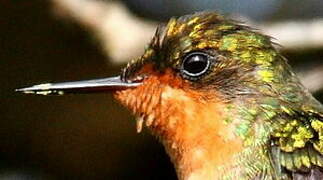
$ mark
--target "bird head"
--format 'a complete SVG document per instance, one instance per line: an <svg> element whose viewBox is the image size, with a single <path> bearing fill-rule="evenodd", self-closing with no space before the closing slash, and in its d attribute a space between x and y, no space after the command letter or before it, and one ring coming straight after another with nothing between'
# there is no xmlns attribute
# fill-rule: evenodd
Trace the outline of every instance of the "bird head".
<svg viewBox="0 0 323 180"><path fill-rule="evenodd" d="M275 91L282 87L281 84L291 79L292 75L285 60L275 49L270 37L263 35L248 27L214 13L206 12L171 19L167 24L158 27L152 40L141 57L130 62L123 70L121 78L124 82L141 82L138 87L115 92L115 97L138 116L138 130L142 129L141 124L145 119L148 126L161 128L163 133L170 128L163 123L173 126L178 123L196 124L186 120L191 119L200 125L202 120L197 116L207 109L223 117L225 111L234 105L243 102L253 102L260 98L274 96ZM177 120L169 120L174 118L175 114L179 115Z"/></svg>
<svg viewBox="0 0 323 180"><path fill-rule="evenodd" d="M48 84L39 85L17 90L29 93L46 94L62 94L72 92L112 91L116 99L132 111L137 117L137 131L140 132L144 123L162 141L181 175L205 165L206 158L211 169L216 165L222 165L234 161L234 156L242 152L246 146L255 146L267 142L271 126L263 126L272 123L265 120L275 115L276 107L281 104L300 101L300 97L296 95L303 89L291 71L286 61L275 49L270 37L257 32L253 29L212 12L204 12L171 19L167 24L158 27L154 36L142 56L130 62L122 71L120 76L96 80ZM188 162L195 162L188 165L184 164Z"/></svg>

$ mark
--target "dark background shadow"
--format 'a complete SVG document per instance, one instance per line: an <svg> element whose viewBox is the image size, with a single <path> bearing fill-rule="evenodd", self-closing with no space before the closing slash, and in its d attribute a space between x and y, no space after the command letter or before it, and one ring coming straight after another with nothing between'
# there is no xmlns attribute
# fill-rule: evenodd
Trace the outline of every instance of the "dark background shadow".
<svg viewBox="0 0 323 180"><path fill-rule="evenodd" d="M135 178L148 179L175 179L174 171L161 145L145 132L137 136L133 118L128 112L113 100L111 95L105 94L75 95L58 97L28 96L15 93L14 88L51 81L60 81L86 79L104 77L119 73L121 67L113 67L105 64L105 57L94 40L90 38L89 34L76 24L66 24L53 17L48 2L41 0L8 2L0 5L0 115L0 177L23 177L42 178L40 177L63 179L131 179Z"/></svg>

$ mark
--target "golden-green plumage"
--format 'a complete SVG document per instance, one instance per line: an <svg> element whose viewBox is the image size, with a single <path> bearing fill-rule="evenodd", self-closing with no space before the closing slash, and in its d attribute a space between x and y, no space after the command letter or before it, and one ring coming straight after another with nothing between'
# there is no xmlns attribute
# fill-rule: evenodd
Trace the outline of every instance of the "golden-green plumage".
<svg viewBox="0 0 323 180"><path fill-rule="evenodd" d="M235 128L236 134L244 140L245 150L236 157L236 162L229 170L224 167L218 167L227 174L223 179L237 179L229 174L233 167L243 169L239 179L293 179L302 178L323 179L322 169L323 165L323 108L301 84L291 69L286 60L275 48L270 38L246 26L240 24L211 12L207 12L171 19L167 25L159 27L145 54L135 62L130 63L124 71L124 78L131 78L140 67L147 63L154 63L157 72L167 68L172 68L175 72L179 72L183 57L187 53L197 51L203 51L218 57L218 62L212 65L212 69L202 77L195 79L186 79L193 89L197 91L209 91L216 90L228 105L225 110L233 115L224 119L225 123L239 122Z"/></svg>

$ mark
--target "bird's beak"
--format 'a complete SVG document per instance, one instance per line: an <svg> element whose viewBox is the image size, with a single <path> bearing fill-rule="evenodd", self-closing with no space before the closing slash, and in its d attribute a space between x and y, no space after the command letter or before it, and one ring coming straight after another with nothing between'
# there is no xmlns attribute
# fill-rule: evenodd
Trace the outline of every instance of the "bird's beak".
<svg viewBox="0 0 323 180"><path fill-rule="evenodd" d="M137 87L142 83L138 82L126 82L121 79L119 75L115 77L89 80L69 82L55 83L51 83L36 85L30 87L18 89L15 91L30 94L53 95L62 95L68 93L89 93L94 92L115 91L120 90Z"/></svg>

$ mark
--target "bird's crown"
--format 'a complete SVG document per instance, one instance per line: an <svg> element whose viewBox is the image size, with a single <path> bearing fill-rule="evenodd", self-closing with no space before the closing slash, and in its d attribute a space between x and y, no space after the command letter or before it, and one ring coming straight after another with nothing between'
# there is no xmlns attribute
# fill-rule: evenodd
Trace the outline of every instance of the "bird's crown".
<svg viewBox="0 0 323 180"><path fill-rule="evenodd" d="M223 17L213 12L204 12L171 19L165 27L165 25L159 26L151 42L146 49L144 55L137 59L130 62L124 70L123 75L125 79L137 78L138 73L146 64L151 64L155 71L163 72L166 69L171 69L176 76L179 76L193 87L200 89L217 89L226 95L232 97L238 94L248 94L260 85L280 83L284 80L289 79L290 74L285 59L281 57L274 47L270 37L257 32L253 29L238 22Z"/></svg>

